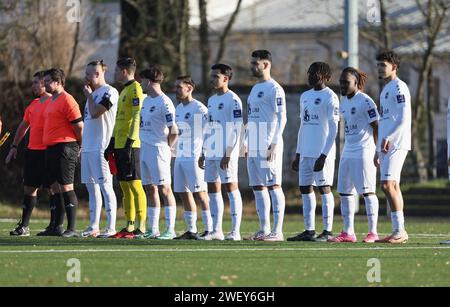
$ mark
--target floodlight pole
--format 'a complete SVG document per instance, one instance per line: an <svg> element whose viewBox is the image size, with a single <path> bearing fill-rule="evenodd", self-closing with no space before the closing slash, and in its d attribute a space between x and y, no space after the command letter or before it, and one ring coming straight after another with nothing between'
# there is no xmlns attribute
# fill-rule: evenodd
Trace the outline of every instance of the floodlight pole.
<svg viewBox="0 0 450 307"><path fill-rule="evenodd" d="M346 67L350 66L355 68L359 68L359 38L358 15L358 0L345 0L345 25L344 50L348 52L348 56L345 60L345 65Z"/></svg>
<svg viewBox="0 0 450 307"><path fill-rule="evenodd" d="M347 56L344 60L344 67L350 67L359 68L359 38L358 15L358 0L345 0L345 24L344 45L344 49L347 53ZM355 213L359 213L359 196L356 192L355 199ZM341 130L339 144L344 144L344 129L340 129Z"/></svg>

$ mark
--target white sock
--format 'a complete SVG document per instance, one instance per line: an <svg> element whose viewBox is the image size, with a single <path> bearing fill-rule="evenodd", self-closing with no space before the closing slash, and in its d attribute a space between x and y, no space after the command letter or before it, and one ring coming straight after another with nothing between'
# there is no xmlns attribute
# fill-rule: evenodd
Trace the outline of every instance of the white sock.
<svg viewBox="0 0 450 307"><path fill-rule="evenodd" d="M195 210L194 212L190 211L185 211L184 213L184 217L188 232L197 233L197 224L196 226L197 218L197 213Z"/></svg>
<svg viewBox="0 0 450 307"><path fill-rule="evenodd" d="M176 206L165 206L164 209L165 213L166 229L171 232L175 232L176 213Z"/></svg>
<svg viewBox="0 0 450 307"><path fill-rule="evenodd" d="M266 234L269 234L271 232L270 223L270 198L268 190L264 189L266 190L258 191L254 191L256 206L260 224L260 231L262 231Z"/></svg>
<svg viewBox="0 0 450 307"><path fill-rule="evenodd" d="M100 188L98 184L88 183L90 184L86 184L86 187L89 193L89 197L90 219L90 227L95 230L99 230L100 219L102 206L102 197Z"/></svg>
<svg viewBox="0 0 450 307"><path fill-rule="evenodd" d="M272 231L273 233L280 234L282 233L283 224L285 211L285 196L283 190L280 188L281 189L277 189L270 191L270 193L272 204L274 220L274 223Z"/></svg>
<svg viewBox="0 0 450 307"><path fill-rule="evenodd" d="M378 217L379 207L379 203L378 199L376 195L371 195L364 198L365 200L365 206L368 220L369 232L370 233L372 233L377 234L377 227Z"/></svg>
<svg viewBox="0 0 450 307"><path fill-rule="evenodd" d="M350 235L354 235L355 234L354 227L354 219L356 207L355 201L355 197L353 195L351 196L341 196L341 211L344 224L344 228L343 231L348 234Z"/></svg>
<svg viewBox="0 0 450 307"><path fill-rule="evenodd" d="M235 190L235 191L228 193L228 195L230 203L230 208L232 219L232 232L239 233L240 233L240 228L242 217L243 205L240 190Z"/></svg>
<svg viewBox="0 0 450 307"><path fill-rule="evenodd" d="M223 200L222 193L209 193L209 201L211 215L213 223L213 231L221 233L222 231L222 225L224 209L224 202Z"/></svg>
<svg viewBox="0 0 450 307"><path fill-rule="evenodd" d="M393 227L393 231L403 231L405 230L404 219L404 212L402 211L399 211L395 212L391 212L391 218Z"/></svg>
<svg viewBox="0 0 450 307"><path fill-rule="evenodd" d="M115 231L116 229L117 206L117 200L115 192L114 192L112 180L110 180L110 181L104 184L100 184L100 186L103 196L105 202L105 206L108 223L108 229L111 230Z"/></svg>
<svg viewBox="0 0 450 307"><path fill-rule="evenodd" d="M206 210L208 211L202 211L202 219L204 226L205 231L212 232L213 228L211 214L210 210Z"/></svg>
<svg viewBox="0 0 450 307"><path fill-rule="evenodd" d="M333 225L334 209L335 206L334 197L332 193L328 193L321 196L322 200L322 214L323 218L324 230L331 232L332 230Z"/></svg>
<svg viewBox="0 0 450 307"><path fill-rule="evenodd" d="M149 226L153 234L155 234L159 233L159 225L160 211L160 207L149 207L147 208L148 216Z"/></svg>
<svg viewBox="0 0 450 307"><path fill-rule="evenodd" d="M316 200L314 192L309 194L302 194L303 204L303 211L305 227L305 230L312 231L316 230L315 229L315 220Z"/></svg>

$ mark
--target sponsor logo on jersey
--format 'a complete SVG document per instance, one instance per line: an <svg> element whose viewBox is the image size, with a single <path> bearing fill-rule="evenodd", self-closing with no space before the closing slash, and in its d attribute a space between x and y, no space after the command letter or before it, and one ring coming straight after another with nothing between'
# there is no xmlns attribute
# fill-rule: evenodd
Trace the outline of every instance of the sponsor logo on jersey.
<svg viewBox="0 0 450 307"><path fill-rule="evenodd" d="M277 100L277 106L282 106L283 105L283 101L282 97L278 97Z"/></svg>
<svg viewBox="0 0 450 307"><path fill-rule="evenodd" d="M369 117L370 118L376 118L376 111L375 109L371 109L368 111Z"/></svg>
<svg viewBox="0 0 450 307"><path fill-rule="evenodd" d="M321 98L317 98L315 101L315 105L319 105L322 101Z"/></svg>
<svg viewBox="0 0 450 307"><path fill-rule="evenodd" d="M218 107L219 110L223 110L224 108L224 103L220 103Z"/></svg>
<svg viewBox="0 0 450 307"><path fill-rule="evenodd" d="M233 112L234 118L242 118L242 111L240 110L234 110Z"/></svg>
<svg viewBox="0 0 450 307"><path fill-rule="evenodd" d="M191 115L190 113L186 113L184 119L186 120L190 120L188 119L192 116Z"/></svg>
<svg viewBox="0 0 450 307"><path fill-rule="evenodd" d="M173 117L172 114L167 114L166 117L166 121L168 122L172 122L173 121Z"/></svg>
<svg viewBox="0 0 450 307"><path fill-rule="evenodd" d="M354 106L351 110L351 114L354 115L356 114L356 109Z"/></svg>
<svg viewBox="0 0 450 307"><path fill-rule="evenodd" d="M153 105L150 109L150 113L153 113L155 111L156 107L154 106Z"/></svg>
<svg viewBox="0 0 450 307"><path fill-rule="evenodd" d="M140 99L138 98L134 98L132 101L132 105L135 106L139 106L140 104Z"/></svg>
<svg viewBox="0 0 450 307"><path fill-rule="evenodd" d="M305 110L303 118L304 122L308 123L309 122L313 120L319 120L319 115L315 114L311 114L307 108L305 108Z"/></svg>
<svg viewBox="0 0 450 307"><path fill-rule="evenodd" d="M397 103L402 104L402 103L406 103L406 99L404 95L397 95Z"/></svg>
<svg viewBox="0 0 450 307"><path fill-rule="evenodd" d="M258 94L258 98L263 98L264 96L264 92L259 92Z"/></svg>

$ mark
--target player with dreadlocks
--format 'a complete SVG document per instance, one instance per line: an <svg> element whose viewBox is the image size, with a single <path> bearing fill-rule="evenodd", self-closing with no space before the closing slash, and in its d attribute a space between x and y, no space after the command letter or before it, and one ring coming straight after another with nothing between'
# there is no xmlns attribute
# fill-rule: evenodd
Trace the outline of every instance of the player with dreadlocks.
<svg viewBox="0 0 450 307"><path fill-rule="evenodd" d="M343 70L339 80L340 84L341 94L344 98L340 106L341 117L345 120L345 142L340 161L337 190L340 194L341 202L341 211L344 224L344 228L341 234L330 240L334 242L344 242L355 243L357 240L354 229L355 203L354 191L364 196L365 203L369 226L369 233L362 242L367 243L373 243L378 239L377 226L379 203L376 194L376 167L373 161L376 150L379 114L375 103L368 95L362 92L367 79L367 74L349 66Z"/></svg>
<svg viewBox="0 0 450 307"><path fill-rule="evenodd" d="M332 230L334 206L334 199L331 189L333 182L336 150L335 143L339 119L339 101L337 96L326 84L330 81L332 74L330 66L326 63L320 62L314 62L308 70L308 83L313 88L300 95L300 111L301 123L298 135L298 142L296 156L292 164L293 170L299 172L299 184L303 202L303 210L305 226L305 231L292 238L288 238L288 241L316 241L325 242L332 238ZM316 237L315 226L315 219L316 201L313 186L317 186L321 195L324 230L320 235Z"/></svg>

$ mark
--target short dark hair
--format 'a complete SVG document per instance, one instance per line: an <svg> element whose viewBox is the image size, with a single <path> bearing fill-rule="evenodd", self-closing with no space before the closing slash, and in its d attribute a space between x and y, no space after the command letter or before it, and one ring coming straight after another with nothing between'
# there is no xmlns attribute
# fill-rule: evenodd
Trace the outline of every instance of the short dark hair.
<svg viewBox="0 0 450 307"><path fill-rule="evenodd" d="M332 72L331 68L328 63L322 62L316 62L312 63L308 70L308 74L313 73L314 73L318 74L322 82L323 81L328 81L330 80L332 76Z"/></svg>
<svg viewBox="0 0 450 307"><path fill-rule="evenodd" d="M47 71L40 71L36 72L33 76L33 78L37 78L41 80L43 80L45 75L45 72Z"/></svg>
<svg viewBox="0 0 450 307"><path fill-rule="evenodd" d="M177 81L181 81L181 83L187 84L193 87L194 90L196 86L196 85L191 76L187 75L183 76L181 76L177 77Z"/></svg>
<svg viewBox="0 0 450 307"><path fill-rule="evenodd" d="M225 64L223 64L219 63L214 65L210 68L213 70L219 70L221 74L222 74L228 77L229 80L231 80L233 76L233 69L229 66Z"/></svg>
<svg viewBox="0 0 450 307"><path fill-rule="evenodd" d="M87 66L101 66L101 67L104 73L105 71L106 73L107 68L108 68L106 64L105 64L103 60L99 60L101 61L94 61L90 62Z"/></svg>
<svg viewBox="0 0 450 307"><path fill-rule="evenodd" d="M149 68L142 71L139 74L140 77L143 78L147 79L155 83L157 83L161 84L164 80L164 75L163 73L158 67L154 66L150 66Z"/></svg>
<svg viewBox="0 0 450 307"><path fill-rule="evenodd" d="M47 70L44 75L45 76L50 76L51 80L57 82L61 83L62 86L65 86L65 74L63 70L58 68L53 68L48 70Z"/></svg>
<svg viewBox="0 0 450 307"><path fill-rule="evenodd" d="M272 54L267 50L257 50L252 52L252 57L257 58L261 60L267 60L271 62L272 62Z"/></svg>
<svg viewBox="0 0 450 307"><path fill-rule="evenodd" d="M385 49L387 50L382 50L377 54L376 59L378 61L385 61L392 64L396 66L397 70L400 68L400 59L399 57L394 51Z"/></svg>
<svg viewBox="0 0 450 307"><path fill-rule="evenodd" d="M359 90L363 90L367 80L367 74L362 71L352 67L348 67L343 70L342 74L348 73L352 75L356 78L358 87Z"/></svg>
<svg viewBox="0 0 450 307"><path fill-rule="evenodd" d="M134 73L136 70L137 65L135 60L132 58L128 57L124 57L119 59L116 64L119 68L123 70L127 70L130 73Z"/></svg>

